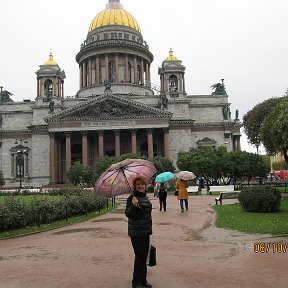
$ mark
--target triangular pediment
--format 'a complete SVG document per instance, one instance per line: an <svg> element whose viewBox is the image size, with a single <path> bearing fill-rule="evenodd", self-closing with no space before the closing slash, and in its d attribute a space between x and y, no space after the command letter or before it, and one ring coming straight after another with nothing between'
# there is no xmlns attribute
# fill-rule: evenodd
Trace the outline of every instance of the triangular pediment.
<svg viewBox="0 0 288 288"><path fill-rule="evenodd" d="M126 99L112 94L108 95L104 95L98 96L92 99L79 104L48 117L44 119L46 122L79 121L99 120L120 119L128 119L151 118L165 118L169 119L172 117L172 113L165 111L131 100Z"/></svg>
<svg viewBox="0 0 288 288"><path fill-rule="evenodd" d="M213 139L206 137L196 142L199 146L212 146L216 144L216 141Z"/></svg>

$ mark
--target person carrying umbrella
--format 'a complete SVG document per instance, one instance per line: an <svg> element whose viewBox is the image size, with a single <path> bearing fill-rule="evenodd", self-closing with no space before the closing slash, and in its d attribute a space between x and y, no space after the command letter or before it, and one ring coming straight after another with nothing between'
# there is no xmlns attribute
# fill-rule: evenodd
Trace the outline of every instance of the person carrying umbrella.
<svg viewBox="0 0 288 288"><path fill-rule="evenodd" d="M162 211L162 206L165 213L166 212L167 200L167 190L168 190L170 186L169 186L168 182L164 182L166 183L157 183L157 187L159 202L160 207L159 210Z"/></svg>
<svg viewBox="0 0 288 288"><path fill-rule="evenodd" d="M132 288L153 287L147 280L147 269L146 262L149 250L150 242L150 235L152 235L152 205L149 199L146 194L148 182L141 176L137 176L132 182L133 186L133 192L127 199L126 205L125 214L128 219L128 235L130 236L132 245L134 250L135 257L134 262L134 269L132 281Z"/></svg>
<svg viewBox="0 0 288 288"><path fill-rule="evenodd" d="M178 194L177 199L180 200L180 205L181 211L183 214L184 210L183 202L185 202L185 207L187 212L188 208L188 194L187 185L187 181L182 179L178 179L176 183L176 189L178 190Z"/></svg>

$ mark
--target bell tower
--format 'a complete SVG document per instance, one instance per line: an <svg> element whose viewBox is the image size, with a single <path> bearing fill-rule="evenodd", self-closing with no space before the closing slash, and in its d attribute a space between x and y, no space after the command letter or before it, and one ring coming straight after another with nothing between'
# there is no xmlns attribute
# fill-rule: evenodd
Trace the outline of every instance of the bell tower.
<svg viewBox="0 0 288 288"><path fill-rule="evenodd" d="M185 71L186 67L182 65L182 61L177 59L173 54L173 50L171 49L170 48L169 55L162 63L162 65L158 70L158 75L160 75L160 86L161 94L165 94L166 96L170 95L170 97L177 98L186 95L185 86Z"/></svg>
<svg viewBox="0 0 288 288"><path fill-rule="evenodd" d="M43 102L51 101L52 97L60 98L64 98L64 79L66 78L64 70L61 70L58 64L53 60L53 56L52 51L50 51L49 58L44 64L39 66L41 68L36 72L37 78L37 98L43 98Z"/></svg>

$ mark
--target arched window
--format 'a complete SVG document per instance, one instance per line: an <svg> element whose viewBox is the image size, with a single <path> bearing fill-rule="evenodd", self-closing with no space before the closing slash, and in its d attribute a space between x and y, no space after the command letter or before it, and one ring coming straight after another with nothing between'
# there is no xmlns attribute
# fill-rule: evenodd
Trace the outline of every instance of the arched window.
<svg viewBox="0 0 288 288"><path fill-rule="evenodd" d="M116 74L115 63L114 61L110 61L109 64L109 80L111 83L116 81Z"/></svg>
<svg viewBox="0 0 288 288"><path fill-rule="evenodd" d="M47 97L52 97L53 93L53 83L51 79L47 79L46 81L45 79L44 86L44 95Z"/></svg>
<svg viewBox="0 0 288 288"><path fill-rule="evenodd" d="M174 92L178 91L178 81L176 75L171 75L169 78L169 92Z"/></svg>

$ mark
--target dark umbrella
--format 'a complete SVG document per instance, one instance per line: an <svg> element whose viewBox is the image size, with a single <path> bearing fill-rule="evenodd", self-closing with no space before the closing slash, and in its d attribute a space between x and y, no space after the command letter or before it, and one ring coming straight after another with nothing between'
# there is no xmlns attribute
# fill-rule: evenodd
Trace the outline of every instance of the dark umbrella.
<svg viewBox="0 0 288 288"><path fill-rule="evenodd" d="M149 182L151 178L155 175L157 171L154 165L150 161L139 159L127 159L120 162L111 165L98 179L95 185L95 191L99 194L108 197L114 197L121 194L130 193L133 191L132 185L133 181L137 176L141 176L145 178Z"/></svg>

